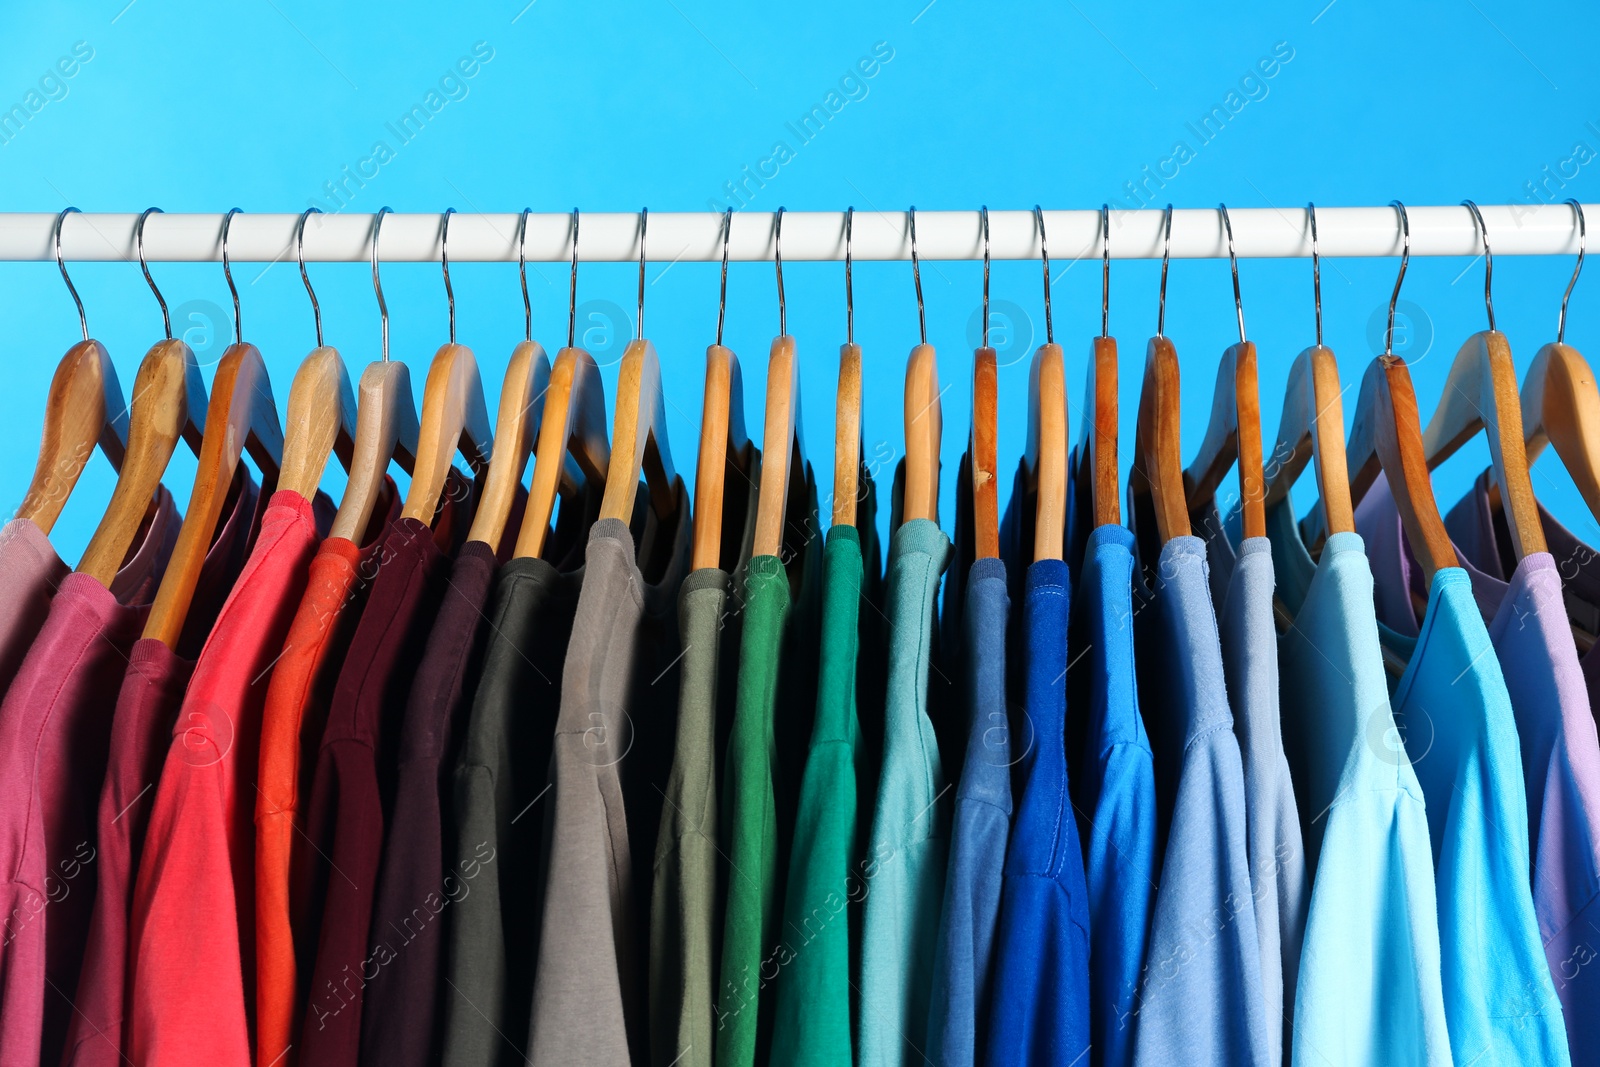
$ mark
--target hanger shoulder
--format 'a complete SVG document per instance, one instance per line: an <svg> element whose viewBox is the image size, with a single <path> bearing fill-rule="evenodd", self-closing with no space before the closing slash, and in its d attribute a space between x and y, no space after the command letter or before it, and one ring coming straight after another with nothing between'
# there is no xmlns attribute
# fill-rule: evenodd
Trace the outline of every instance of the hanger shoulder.
<svg viewBox="0 0 1600 1067"><path fill-rule="evenodd" d="M1163 545L1174 537L1190 535L1191 529L1184 492L1181 456L1181 403L1179 371L1175 348L1169 338L1157 336L1148 343L1138 412L1136 434L1138 459L1133 474L1135 491L1147 490L1152 497L1159 539Z"/></svg>
<svg viewBox="0 0 1600 1067"><path fill-rule="evenodd" d="M1429 470L1437 467L1482 428L1487 432L1495 481L1501 492L1516 557L1520 559L1529 553L1545 551L1545 541L1532 488L1522 426L1521 400L1509 342L1503 333L1493 330L1476 333L1463 344L1451 366L1440 403L1422 436Z"/></svg>
<svg viewBox="0 0 1600 1067"><path fill-rule="evenodd" d="M574 466L579 476L603 486L611 449L606 436L604 390L595 361L586 351L573 347L562 348L553 364L534 454L534 468L526 509L514 553L517 558L535 558L541 555L558 492L565 485L575 489Z"/></svg>
<svg viewBox="0 0 1600 1067"><path fill-rule="evenodd" d="M619 373L617 405L601 517L630 522L639 479L642 473L649 483L652 505L658 515L669 515L675 503L674 478L667 435L658 356L651 341L638 339L627 344Z"/></svg>
<svg viewBox="0 0 1600 1067"><path fill-rule="evenodd" d="M862 462L861 433L861 346L846 342L840 349L840 367L836 398L836 413L832 525L855 526L860 485L859 479Z"/></svg>
<svg viewBox="0 0 1600 1067"><path fill-rule="evenodd" d="M1364 377L1361 402L1371 429L1372 450L1387 479L1400 513L1405 534L1430 586L1438 569L1457 565L1456 555L1434 498L1414 390L1405 362L1399 358L1379 356L1369 365Z"/></svg>
<svg viewBox="0 0 1600 1067"><path fill-rule="evenodd" d="M692 566L695 570L718 567L721 557L721 534L724 492L729 466L741 462L747 438L744 424L742 375L737 355L726 347L714 344L707 348L705 383L695 486Z"/></svg>
<svg viewBox="0 0 1600 1067"><path fill-rule="evenodd" d="M245 342L229 346L218 364L207 414L206 427L188 508L144 629L144 636L156 638L174 648L180 636L204 559L244 450L250 440L258 442L251 455L277 448L280 458L282 447L281 430L275 434L277 417L268 376L259 349Z"/></svg>
<svg viewBox="0 0 1600 1067"><path fill-rule="evenodd" d="M908 360L905 383L904 408L906 448L902 514L904 522L920 518L937 522L938 516L942 410L935 348L923 342L914 347Z"/></svg>
<svg viewBox="0 0 1600 1067"><path fill-rule="evenodd" d="M1307 462L1313 461L1319 494L1318 508L1325 533L1353 532L1354 524L1343 425L1342 400L1337 360L1331 349L1315 344L1302 351L1291 364L1277 439L1273 450L1264 504L1270 507L1285 499Z"/></svg>
<svg viewBox="0 0 1600 1067"><path fill-rule="evenodd" d="M970 456L971 489L974 512L975 554L977 558L998 558L1000 553L998 491L998 386L997 353L993 348L981 347L975 350L973 368Z"/></svg>
<svg viewBox="0 0 1600 1067"><path fill-rule="evenodd" d="M401 516L431 524L436 516L453 458L459 451L476 471L487 463L492 447L492 436L477 361L470 347L449 342L438 349L432 361L425 386L418 441L416 467Z"/></svg>
<svg viewBox="0 0 1600 1067"><path fill-rule="evenodd" d="M359 543L369 523L391 460L396 460L407 472L415 468L419 430L408 366L401 361L374 361L364 370L359 381L355 439L347 484L329 535Z"/></svg>
<svg viewBox="0 0 1600 1067"><path fill-rule="evenodd" d="M1115 339L1107 336L1093 338L1086 387L1086 414L1079 444L1079 470L1091 472L1094 526L1121 525L1118 441L1119 434L1118 357Z"/></svg>
<svg viewBox="0 0 1600 1067"><path fill-rule="evenodd" d="M800 390L794 338L783 334L773 340L769 356L763 435L763 467L758 493L757 515L752 555L775 556L781 550L791 474L795 464L804 462L803 448L798 437Z"/></svg>
<svg viewBox="0 0 1600 1067"><path fill-rule="evenodd" d="M503 380L494 432L494 445L482 494L478 502L467 540L481 542L497 553L540 424L547 399L551 365L541 345L526 339L514 348Z"/></svg>
<svg viewBox="0 0 1600 1067"><path fill-rule="evenodd" d="M1522 391L1521 412L1528 460L1531 464L1547 444L1552 445L1594 516L1600 517L1600 393L1591 367L1577 350L1559 341L1540 348L1526 376Z"/></svg>
<svg viewBox="0 0 1600 1067"><path fill-rule="evenodd" d="M1207 429L1195 460L1184 473L1187 501L1192 513L1214 500L1216 490L1226 472L1238 462L1243 535L1247 537L1265 536L1259 396L1255 345L1243 340L1227 348L1219 365Z"/></svg>
<svg viewBox="0 0 1600 1067"><path fill-rule="evenodd" d="M1025 450L1026 466L1037 493L1033 560L1062 559L1064 554L1067 489L1067 458L1068 418L1066 406L1063 350L1056 343L1046 343L1036 350L1030 367L1029 384L1028 427Z"/></svg>
<svg viewBox="0 0 1600 1067"><path fill-rule="evenodd" d="M283 450L283 464L277 488L293 490L308 500L315 494L330 455L336 453L347 472L351 461L355 432L356 405L348 373L341 355L334 347L324 346L312 351L300 365L290 390Z"/></svg>
<svg viewBox="0 0 1600 1067"><path fill-rule="evenodd" d="M40 450L33 477L15 516L31 520L48 535L96 447L100 447L114 468L120 472L125 452L128 429L127 413L116 371L105 348L97 341L86 340L71 346L58 365L48 392Z"/></svg>
<svg viewBox="0 0 1600 1067"><path fill-rule="evenodd" d="M128 443L121 470L110 501L78 565L77 571L91 575L108 588L133 542L177 442L184 438L198 454L206 421L206 395L194 354L181 339L166 339L151 347L136 374L128 430Z"/></svg>

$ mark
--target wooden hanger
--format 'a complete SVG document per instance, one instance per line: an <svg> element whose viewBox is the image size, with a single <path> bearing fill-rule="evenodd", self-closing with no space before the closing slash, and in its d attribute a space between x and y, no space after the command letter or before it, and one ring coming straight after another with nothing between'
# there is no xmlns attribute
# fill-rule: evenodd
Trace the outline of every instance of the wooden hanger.
<svg viewBox="0 0 1600 1067"><path fill-rule="evenodd" d="M301 274L313 308L317 347L303 360L290 389L282 462L277 489L294 491L309 501L315 496L330 454L337 454L347 473L351 466L355 435L356 405L345 363L337 349L323 344L320 308L306 270L303 253L303 234L307 215L321 209L311 208L301 214L297 230L297 254Z"/></svg>
<svg viewBox="0 0 1600 1067"><path fill-rule="evenodd" d="M1077 449L1079 476L1090 475L1094 526L1121 525L1118 455L1119 420L1118 403L1118 359L1116 342L1109 334L1109 206L1103 205L1101 211L1103 253L1102 334L1092 340L1087 376L1085 409L1089 417L1084 420Z"/></svg>
<svg viewBox="0 0 1600 1067"><path fill-rule="evenodd" d="M722 344L726 299L728 253L732 208L724 213L722 270L716 342L707 349L702 421L697 460L692 568L696 570L720 567L722 555L721 534L725 482L729 466L749 480L748 439L745 426L742 376L737 356Z"/></svg>
<svg viewBox="0 0 1600 1067"><path fill-rule="evenodd" d="M938 516L942 409L935 349L926 342L926 328L915 233L915 210L914 206L907 212L914 278L916 288L921 342L913 348L908 359L904 391L904 412L906 449L902 507L902 523L920 518L937 522Z"/></svg>
<svg viewBox="0 0 1600 1067"><path fill-rule="evenodd" d="M974 351L971 420L968 448L969 452L972 504L974 509L974 552L977 559L999 558L998 457L998 403L997 352L988 345L990 248L988 213L985 205L980 212L984 240L983 331L982 344Z"/></svg>
<svg viewBox="0 0 1600 1067"><path fill-rule="evenodd" d="M1322 344L1322 322L1320 296L1320 265L1317 253L1314 203L1308 207L1312 246L1317 343L1301 352L1291 365L1264 505L1269 508L1284 500L1308 461L1313 461L1319 495L1317 509L1324 533L1351 532L1355 530L1343 429L1342 398L1338 366L1334 352Z"/></svg>
<svg viewBox="0 0 1600 1067"><path fill-rule="evenodd" d="M447 245L449 220L455 209L447 207L441 224L441 259L449 308L449 341L435 352L424 388L416 465L401 516L432 524L439 510L454 456L459 452L475 472L487 464L492 451L493 439L476 358L469 347L456 343L453 291L449 282Z"/></svg>
<svg viewBox="0 0 1600 1067"><path fill-rule="evenodd" d="M1212 406L1204 438L1194 462L1184 473L1185 493L1191 515L1212 502L1222 478L1237 460L1243 538L1265 537L1263 466L1259 394L1255 346L1246 337L1230 220L1225 205L1218 206L1228 241L1240 340L1225 351L1218 368Z"/></svg>
<svg viewBox="0 0 1600 1067"><path fill-rule="evenodd" d="M223 265L235 303L235 343L228 347L218 364L207 412L207 422L188 508L142 635L158 639L173 649L179 640L205 558L243 450L247 448L263 473L264 481L276 481L282 465L284 442L269 378L259 350L243 340L237 292L232 281L227 252L227 235L235 209L229 210L223 225Z"/></svg>
<svg viewBox="0 0 1600 1067"><path fill-rule="evenodd" d="M640 212L640 255L638 333L625 349L619 373L618 394L609 464L600 518L630 522L640 475L646 478L652 507L657 517L671 516L677 505L677 479L671 460L661 383L659 359L651 342L643 338L642 319L645 278L645 241L648 213L646 208Z"/></svg>
<svg viewBox="0 0 1600 1067"><path fill-rule="evenodd" d="M84 340L72 346L58 364L48 392L40 450L32 479L15 517L30 520L48 535L97 445L115 469L120 472L126 445L128 426L127 410L114 365L102 344L89 338L84 308L62 260L60 234L65 215L78 210L68 207L57 216L54 239L57 262L79 314Z"/></svg>
<svg viewBox="0 0 1600 1067"><path fill-rule="evenodd" d="M853 206L846 211L845 230L845 268L847 311L847 342L840 347L839 377L836 394L836 410L832 525L855 527L860 487L859 479L862 464L861 425L861 347L853 342L853 300L851 243L853 227Z"/></svg>
<svg viewBox="0 0 1600 1067"><path fill-rule="evenodd" d="M781 222L784 208L778 207L774 223L775 259L780 315L780 334L773 340L769 353L763 433L763 469L758 492L756 524L752 552L753 556L777 556L782 548L791 473L796 469L804 470L806 463L800 410L801 396L794 338L786 333L786 318L781 259Z"/></svg>
<svg viewBox="0 0 1600 1067"><path fill-rule="evenodd" d="M1151 496L1159 541L1163 546L1174 537L1191 535L1191 527L1184 492L1180 434L1181 399L1179 369L1174 345L1164 334L1164 309L1167 271L1170 251L1171 205L1165 210L1165 233L1157 333L1148 343L1136 425L1136 460L1130 473L1130 491L1134 494Z"/></svg>
<svg viewBox="0 0 1600 1067"><path fill-rule="evenodd" d="M578 479L592 479L594 484L603 486L610 461L603 383L591 354L575 346L576 275L579 216L574 209L572 221L572 269L569 287L569 326L567 346L559 351L551 372L534 457L534 468L527 504L514 555L519 558L538 558L542 553L557 495L564 486L571 490L579 484Z"/></svg>
<svg viewBox="0 0 1600 1067"><path fill-rule="evenodd" d="M143 259L142 242L144 223L153 208L140 215L135 231L137 252L143 272L161 308L167 337L149 349L135 378L128 430L128 445L112 497L76 569L91 576L108 588L137 536L179 438L184 439L197 454L201 452L208 400L195 356L186 343L171 336L169 311Z"/></svg>
<svg viewBox="0 0 1600 1067"><path fill-rule="evenodd" d="M1036 515L1032 560L1064 558L1067 491L1067 461L1068 417L1065 394L1063 351L1053 340L1053 324L1050 294L1050 269L1041 208L1035 206L1035 216L1040 234L1047 341L1035 351L1030 368L1027 432L1024 459L1027 480L1036 494ZM987 328L987 291L984 311ZM985 270L987 276L987 242Z"/></svg>
<svg viewBox="0 0 1600 1067"><path fill-rule="evenodd" d="M372 252L373 282L380 313L382 359L368 364L359 381L355 436L348 480L328 536L359 543L367 529L391 461L396 462L408 473L413 473L418 449L419 427L408 368L403 362L389 361L389 321L378 269L378 244L383 217L390 209L382 206L374 216Z"/></svg>
<svg viewBox="0 0 1600 1067"><path fill-rule="evenodd" d="M1521 400L1508 339L1495 329L1491 295L1492 259L1479 210L1470 200L1466 202L1484 238L1486 266L1485 296L1490 329L1471 336L1458 352L1447 377L1443 395L1423 435L1428 470L1434 469L1482 429L1487 431L1495 483L1503 500L1516 559L1547 549L1532 486L1522 427Z"/></svg>

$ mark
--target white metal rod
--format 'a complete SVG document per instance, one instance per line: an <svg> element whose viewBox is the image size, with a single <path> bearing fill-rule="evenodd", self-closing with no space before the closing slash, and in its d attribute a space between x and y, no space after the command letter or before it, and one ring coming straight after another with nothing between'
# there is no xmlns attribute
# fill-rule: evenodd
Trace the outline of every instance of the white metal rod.
<svg viewBox="0 0 1600 1067"><path fill-rule="evenodd" d="M1498 255L1577 254L1579 244L1575 215L1569 204L1481 205L1492 251ZM1389 257L1402 250L1396 211L1387 207L1318 208L1318 252L1327 257ZM1236 254L1242 258L1308 257L1312 252L1306 209L1297 207L1230 209ZM145 258L150 262L220 261L223 214L151 214L144 231ZM649 213L646 250L651 263L719 261L722 216L714 213ZM67 261L133 261L136 213L73 214L66 216L61 249ZM1408 206L1413 256L1473 256L1483 251L1471 214L1464 206ZM449 252L453 262L516 262L520 214L452 215ZM371 259L372 214L311 215L303 241L308 262L359 262ZM978 211L918 211L918 255L931 261L980 260L983 253ZM238 214L231 225L228 255L234 262L294 261L296 214ZM784 212L782 257L794 262L844 259L844 212ZM639 256L639 216L634 213L581 214L578 259L589 262L632 261ZM440 258L440 214L389 214L383 222L379 256L383 262L435 262ZM852 258L859 260L908 260L911 252L906 213L857 210L853 223ZM53 260L54 213L0 213L0 262ZM1050 255L1056 261L1101 256L1099 211L1092 210L1044 211ZM1171 235L1172 258L1222 258L1228 253L1218 210L1175 209ZM1163 213L1159 210L1111 211L1111 256L1120 259L1152 259L1162 255ZM1032 211L991 211L991 258L1013 260L1039 259L1038 233ZM571 257L569 213L536 213L527 218L526 258L532 262L563 262ZM742 212L733 218L729 254L734 261L773 259L773 213ZM1586 205L1584 210L1600 224L1600 205Z"/></svg>

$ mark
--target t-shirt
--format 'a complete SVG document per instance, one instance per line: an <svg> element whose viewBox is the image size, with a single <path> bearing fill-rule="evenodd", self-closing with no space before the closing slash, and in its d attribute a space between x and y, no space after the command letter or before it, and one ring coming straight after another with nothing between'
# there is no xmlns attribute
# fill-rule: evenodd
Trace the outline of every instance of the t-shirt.
<svg viewBox="0 0 1600 1067"><path fill-rule="evenodd" d="M733 572L719 566L697 569L684 580L679 593L679 621L683 650L680 672L679 712L674 757L654 860L650 924L649 1008L652 1063L682 1067L710 1067L715 1043L715 1004L721 932L723 885L719 844L717 769L733 719L738 670L741 600L729 598L741 586L754 535L760 454L750 445L741 468L750 472L749 479L729 473L725 483L721 521L721 554Z"/></svg>
<svg viewBox="0 0 1600 1067"><path fill-rule="evenodd" d="M47 615L0 706L0 936L0 1063L58 1062L65 1041L97 889L96 812L108 757L112 713L127 664L170 552L179 520L165 488L132 552L127 602L86 574L66 575L49 605Z"/></svg>
<svg viewBox="0 0 1600 1067"><path fill-rule="evenodd" d="M62 1063L76 1067L109 1067L122 1063L129 923L133 892L153 798L177 713L195 662L155 638L142 638L133 644L111 722L107 763L98 803L94 903ZM197 637L202 642L243 566L265 508L266 498L241 464L237 491L225 501L215 536L202 565L180 644Z"/></svg>
<svg viewBox="0 0 1600 1067"><path fill-rule="evenodd" d="M1419 626L1408 601L1410 583L1398 510L1381 475L1356 510L1357 529L1368 544L1385 544L1385 551L1374 559L1379 588L1403 591L1379 603L1380 638L1410 660L1390 699L1426 801L1435 866L1445 1008L1456 1063L1568 1063L1569 1058L1560 1005L1546 958L1530 886L1529 818L1516 723L1504 677L1464 569L1449 566L1436 573L1415 639L1399 628Z"/></svg>
<svg viewBox="0 0 1600 1067"><path fill-rule="evenodd" d="M816 529L816 494L809 466L805 472L805 494L789 510L781 556L753 556L746 569L736 708L726 753L722 808L729 868L716 1015L716 1062L736 1067L767 1063L770 1053L775 1000L769 986L779 959L779 927L800 782L797 753L803 750L816 707L818 628L816 594L820 592L821 542L810 534ZM791 584L800 591L798 604L792 599Z"/></svg>
<svg viewBox="0 0 1600 1067"><path fill-rule="evenodd" d="M130 934L129 1058L140 1065L249 1062L252 1046L249 1021L254 989L254 841L252 831L261 719L270 674L300 600L320 532L312 502L289 490L272 495L254 548L201 653L177 719L156 794L135 889ZM204 1011L195 1010L195 991L204 990Z"/></svg>
<svg viewBox="0 0 1600 1067"><path fill-rule="evenodd" d="M368 940L386 819L393 808L402 716L449 574L449 553L470 523L472 492L465 480L451 472L435 527L406 516L393 524L379 553L377 575L340 669L319 750L301 847L308 848L308 921L320 927L298 1058L306 1067L353 1067L358 1059L365 986L393 964L404 949L375 938L370 953Z"/></svg>
<svg viewBox="0 0 1600 1067"><path fill-rule="evenodd" d="M523 1067L536 957L544 865L539 852L552 742L559 708L561 675L583 579L582 539L571 553L554 563L540 558L515 558L499 568L489 610L483 664L454 773L455 850L442 880L447 940L442 976L443 1062L448 1067ZM602 497L592 491L583 497L591 506L578 530L585 534ZM582 509L563 506L558 528Z"/></svg>
<svg viewBox="0 0 1600 1067"><path fill-rule="evenodd" d="M306 901L308 855L302 837L316 758L339 670L378 567L377 555L389 526L399 517L400 500L392 479L385 477L361 546L341 536L323 540L309 566L307 584L270 679L263 713L255 814L256 842L256 1062L291 1067L297 1059L303 1007L307 1000L318 931Z"/></svg>
<svg viewBox="0 0 1600 1067"><path fill-rule="evenodd" d="M1133 576L1133 534L1119 525L1103 525L1084 536L1067 647L1074 649L1068 671L1068 758L1074 809L1084 849L1090 923L1089 987L1091 1063L1097 1067L1125 1067L1132 1062L1138 983L1144 962L1157 870L1155 781L1152 754L1139 708L1134 661ZM1087 521L1088 510L1074 510Z"/></svg>
<svg viewBox="0 0 1600 1067"><path fill-rule="evenodd" d="M1220 645L1207 579L1204 541L1187 534L1169 540L1154 560L1146 560L1147 577L1136 588L1135 627L1139 700L1155 756L1158 844L1161 866L1137 1011L1134 1062L1144 1067L1168 1067L1172 1063L1266 1065L1270 1060L1249 863L1243 770L1228 700Z"/></svg>
<svg viewBox="0 0 1600 1067"><path fill-rule="evenodd" d="M1250 872L1259 946L1269 1053L1273 1063L1282 1063L1284 1046L1292 1047L1293 1000L1310 889L1294 789L1284 751L1280 721L1278 643L1273 612L1275 578L1271 544L1265 536L1239 540L1236 548L1214 506L1201 526L1206 541L1228 693L1243 764ZM1226 575L1226 583L1218 584L1218 574ZM1237 522L1237 509L1229 518Z"/></svg>
<svg viewBox="0 0 1600 1067"><path fill-rule="evenodd" d="M859 1028L859 1062L874 1067L919 1062L927 1030L934 958L947 862L951 800L927 706L939 579L950 557L950 542L931 519L913 519L898 526L891 537L886 588L886 613L889 620L888 679L885 706L883 757L869 849L862 872L870 888L863 919Z"/></svg>
<svg viewBox="0 0 1600 1067"><path fill-rule="evenodd" d="M1089 919L1084 858L1071 805L1065 749L1066 678L1068 661L1069 569L1063 560L1044 559L1029 565L1023 604L1025 711L1031 743L1019 754L1020 794L1006 858L995 952L991 1022L987 1045L989 1061L1046 1064L1083 1062L1089 1050Z"/></svg>
<svg viewBox="0 0 1600 1067"><path fill-rule="evenodd" d="M1541 509L1551 551L1529 555L1511 570L1511 580L1500 593L1500 605L1485 618L1507 683L1521 744L1533 856L1534 905L1556 989L1560 998L1573 1062L1591 1067L1600 1063L1600 968L1593 967L1600 949L1600 748L1591 707L1595 692L1581 669L1567 619L1582 620L1592 633L1594 614L1567 576L1577 579L1591 554ZM1446 525L1466 563L1497 582L1504 573L1505 543L1511 540L1504 513L1489 507L1489 475L1487 471L1446 517ZM1475 592L1490 582L1474 581Z"/></svg>
<svg viewBox="0 0 1600 1067"><path fill-rule="evenodd" d="M1304 546L1288 500L1266 511L1280 599L1292 623L1279 641L1283 744L1293 774L1312 890L1302 944L1292 1034L1292 1062L1355 1066L1388 1062L1440 1067L1452 1063L1441 982L1439 933L1426 809L1421 788L1391 712L1373 604L1373 578L1361 536L1351 531L1330 535L1316 564Z"/></svg>
<svg viewBox="0 0 1600 1067"><path fill-rule="evenodd" d="M627 1064L648 1059L646 964L648 957L648 894L633 871L632 855L652 856L660 823L660 795L669 774L679 685L675 670L681 655L675 606L687 565L691 539L687 496L679 482L675 514L662 523L652 514L635 556L634 538L621 520L602 519L592 526L586 557L586 573L562 675L560 708L550 760L551 796L544 808L543 854L548 858L527 1049L533 1063ZM647 803L650 789L657 790L657 803Z"/></svg>

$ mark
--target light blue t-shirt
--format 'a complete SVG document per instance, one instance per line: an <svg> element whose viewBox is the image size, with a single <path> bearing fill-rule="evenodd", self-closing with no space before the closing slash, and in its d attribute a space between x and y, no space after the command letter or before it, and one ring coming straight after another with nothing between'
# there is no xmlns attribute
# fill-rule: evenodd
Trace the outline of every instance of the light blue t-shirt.
<svg viewBox="0 0 1600 1067"><path fill-rule="evenodd" d="M1291 1062L1342 1067L1395 1064L1447 1067L1452 1063L1441 980L1439 934L1431 848L1423 794L1391 713L1373 602L1373 579L1361 536L1347 532L1329 536L1318 564L1311 561L1287 500L1266 513L1280 600L1293 623L1279 640L1283 742L1297 796L1311 890L1295 996Z"/></svg>

